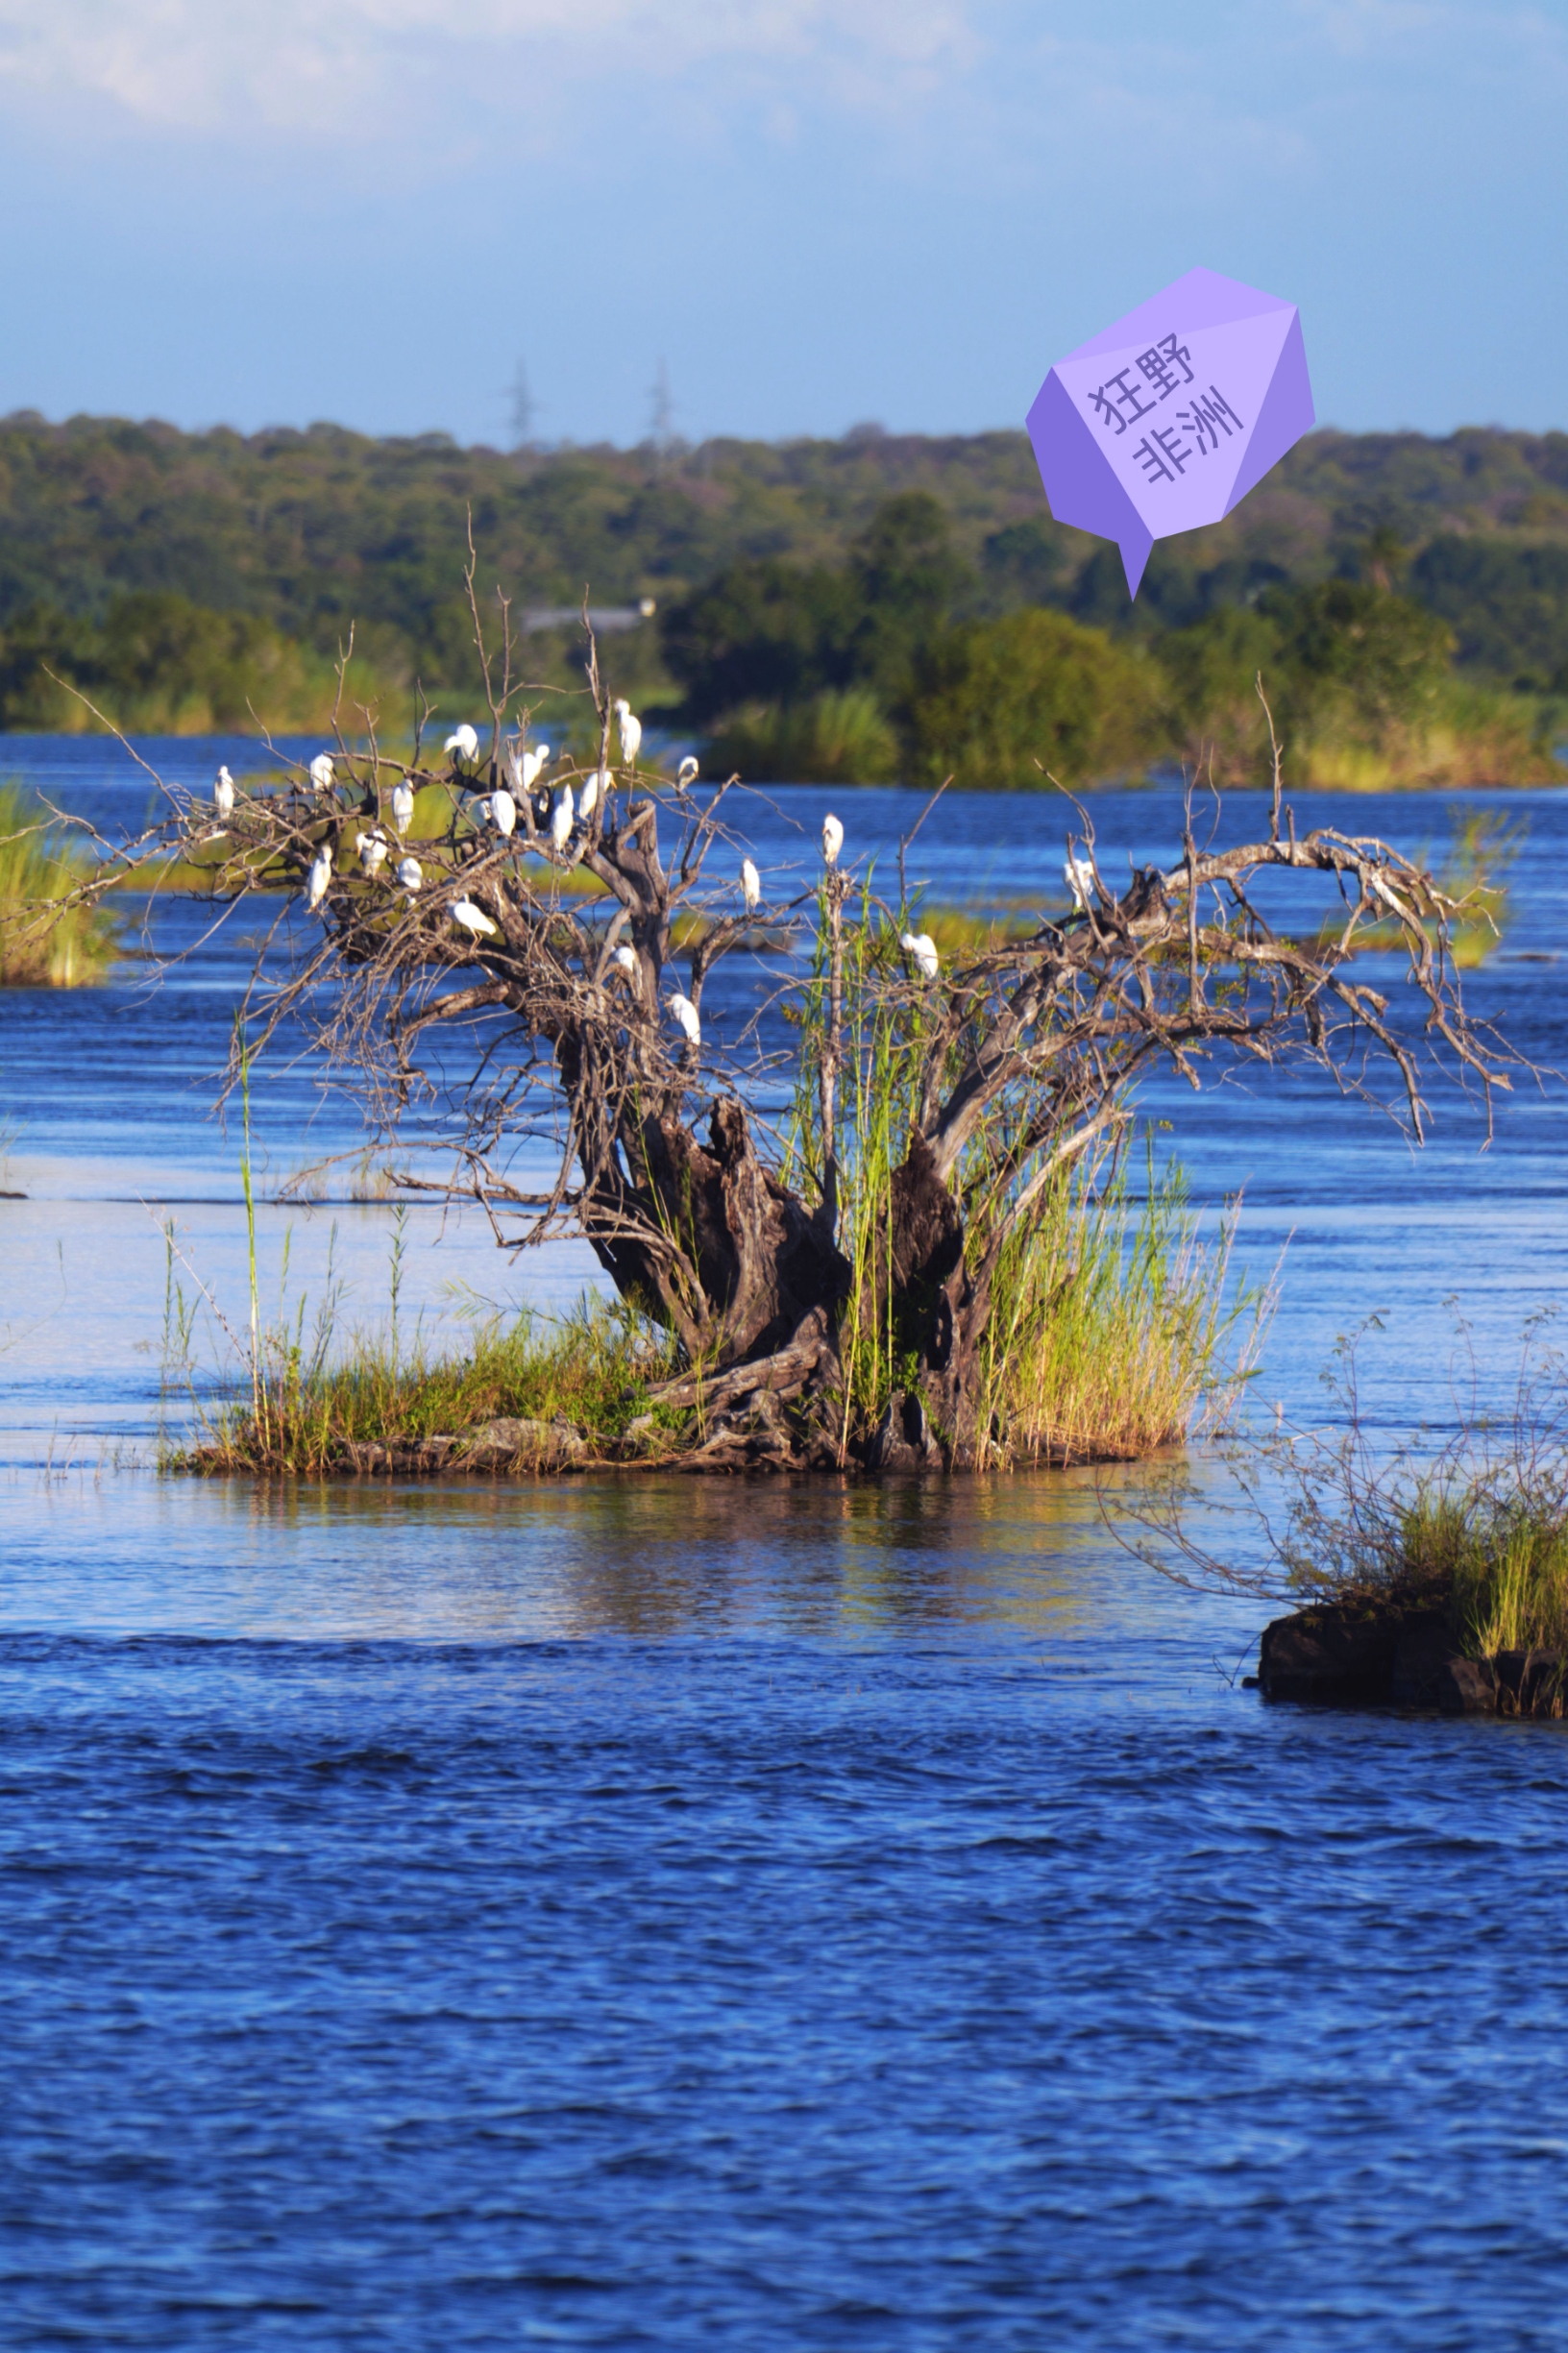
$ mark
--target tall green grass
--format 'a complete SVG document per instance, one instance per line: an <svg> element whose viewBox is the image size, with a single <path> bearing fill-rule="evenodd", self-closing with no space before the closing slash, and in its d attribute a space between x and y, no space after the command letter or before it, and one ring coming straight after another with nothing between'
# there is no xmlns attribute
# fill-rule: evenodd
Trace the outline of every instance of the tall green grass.
<svg viewBox="0 0 1568 2353"><path fill-rule="evenodd" d="M16 784L0 785L0 987L72 987L99 980L117 959L117 925L113 917L96 906L69 903L94 870L90 851L64 842L48 825L46 813Z"/></svg>
<svg viewBox="0 0 1568 2353"><path fill-rule="evenodd" d="M1149 1150L1143 1199L1134 1200L1124 1162L1108 1148L1054 1178L1002 1248L992 1278L990 1317L981 1349L980 1426L998 1459L1055 1462L1135 1458L1226 1419L1247 1383L1273 1300L1268 1288L1230 1281L1234 1218L1205 1241L1178 1168L1158 1173ZM845 1444L866 1434L918 1377L919 1335L900 1322L885 1273L892 1248L893 1174L906 1157L932 1037L935 988L891 986L904 973L897 933L925 923L924 910L889 919L876 907L869 878L843 936L843 1025L839 1154L840 1245L851 1265L851 1290L840 1332L845 1380ZM819 1192L824 1164L819 1090L829 989L826 909L800 1017L802 1047L785 1150L784 1181ZM991 1182L1007 1141L1005 1111L999 1110L971 1141L957 1174L970 1204L965 1242L972 1270L980 1267L1008 1197Z"/></svg>
<svg viewBox="0 0 1568 2353"><path fill-rule="evenodd" d="M1031 1221L1013 1238L997 1269L982 1359L986 1388L981 1419L998 1427L1014 1458L1054 1463L1136 1459L1226 1422L1249 1381L1272 1299L1266 1287L1230 1282L1234 1215L1207 1241L1189 1208L1185 1174L1174 1164L1158 1171L1150 1149L1141 1200L1131 1193L1125 1163L1112 1163L1108 1173L1064 1171Z"/></svg>

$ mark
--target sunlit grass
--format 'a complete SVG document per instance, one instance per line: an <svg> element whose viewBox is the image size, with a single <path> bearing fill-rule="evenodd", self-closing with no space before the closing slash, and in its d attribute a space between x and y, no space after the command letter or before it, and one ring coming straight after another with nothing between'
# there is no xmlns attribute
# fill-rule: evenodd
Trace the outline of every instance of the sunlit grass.
<svg viewBox="0 0 1568 2353"><path fill-rule="evenodd" d="M115 962L118 950L116 920L100 907L72 900L96 870L90 851L62 840L34 800L18 785L0 786L0 987L72 987L98 981Z"/></svg>
<svg viewBox="0 0 1568 2353"><path fill-rule="evenodd" d="M1229 1280L1234 1223L1207 1242L1188 1206L1185 1180L1178 1167L1156 1173L1150 1155L1144 1199L1133 1201L1121 1169L1104 1187L1064 1179L999 1266L982 1357L987 1398L1015 1458L1049 1462L1139 1458L1224 1423L1245 1389L1273 1303L1269 1289Z"/></svg>
<svg viewBox="0 0 1568 2353"><path fill-rule="evenodd" d="M436 1346L418 1331L409 1341L400 1337L395 1317L381 1333L349 1335L341 1350L331 1313L306 1334L304 1315L262 1336L258 1383L245 1382L214 1409L200 1409L194 1438L169 1454L170 1468L316 1476L350 1467L366 1448L406 1449L503 1417L548 1424L562 1419L612 1460L632 1419L649 1412L648 1389L677 1369L671 1341L621 1308L589 1293L570 1315L556 1323L524 1313L512 1321L495 1317L474 1326L461 1345ZM678 1417L657 1415L639 1451L655 1458L678 1445Z"/></svg>

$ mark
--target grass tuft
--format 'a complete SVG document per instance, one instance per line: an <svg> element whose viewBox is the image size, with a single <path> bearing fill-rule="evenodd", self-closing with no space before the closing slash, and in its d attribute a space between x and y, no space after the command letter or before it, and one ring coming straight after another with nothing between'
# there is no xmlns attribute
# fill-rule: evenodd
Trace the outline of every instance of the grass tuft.
<svg viewBox="0 0 1568 2353"><path fill-rule="evenodd" d="M303 1302L295 1319L260 1336L257 1379L208 1406L197 1398L193 1439L165 1455L170 1469L318 1477L351 1466L366 1448L405 1449L502 1417L549 1423L562 1418L610 1459L632 1421L649 1413L648 1390L677 1369L671 1343L619 1306L589 1293L566 1318L554 1322L525 1313L513 1321L496 1317L477 1327L461 1349L435 1349L418 1331L406 1344L399 1334L395 1310L386 1332L352 1334L341 1356L334 1356L331 1314L306 1336ZM674 1416L667 1432L655 1412L645 1452L676 1451L679 1431Z"/></svg>

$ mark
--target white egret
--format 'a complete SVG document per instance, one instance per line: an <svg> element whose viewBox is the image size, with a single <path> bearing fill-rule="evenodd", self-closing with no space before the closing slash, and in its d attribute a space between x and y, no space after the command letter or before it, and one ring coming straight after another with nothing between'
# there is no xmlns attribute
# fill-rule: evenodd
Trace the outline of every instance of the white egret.
<svg viewBox="0 0 1568 2353"><path fill-rule="evenodd" d="M701 1031L699 1017L696 1007L684 993L677 992L668 999L669 1010L678 1023L690 1043L696 1046L700 1044Z"/></svg>
<svg viewBox="0 0 1568 2353"><path fill-rule="evenodd" d="M585 825L599 804L601 792L607 796L608 784L608 772L597 769L584 781L581 788L579 805L579 816Z"/></svg>
<svg viewBox="0 0 1568 2353"><path fill-rule="evenodd" d="M324 751L314 756L310 762L308 772L310 783L313 789L323 792L331 788L333 781L333 764L331 755Z"/></svg>
<svg viewBox="0 0 1568 2353"><path fill-rule="evenodd" d="M368 878L373 877L386 861L388 854L388 845L379 830L368 835L362 832L357 835L356 841L363 871Z"/></svg>
<svg viewBox="0 0 1568 2353"><path fill-rule="evenodd" d="M306 897L308 911L313 912L319 908L327 893L333 870L333 856L330 844L323 844L318 850L310 868L307 880Z"/></svg>
<svg viewBox="0 0 1568 2353"><path fill-rule="evenodd" d="M940 957L934 942L928 934L912 935L904 932L899 938L900 948L909 955L925 980L934 981L940 976Z"/></svg>
<svg viewBox="0 0 1568 2353"><path fill-rule="evenodd" d="M235 788L230 772L225 764L218 769L213 790L213 800L215 812L219 818L226 821L233 814L235 798Z"/></svg>
<svg viewBox="0 0 1568 2353"><path fill-rule="evenodd" d="M414 813L415 794L408 779L405 775L394 789L391 803L394 827L400 838L406 834Z"/></svg>
<svg viewBox="0 0 1568 2353"><path fill-rule="evenodd" d="M477 826L487 827L493 822L494 811L493 799L486 797L474 804L473 814Z"/></svg>
<svg viewBox="0 0 1568 2353"><path fill-rule="evenodd" d="M761 882L758 870L754 863L749 857L745 857L741 867L741 880L747 913L754 913L760 902L761 895Z"/></svg>
<svg viewBox="0 0 1568 2353"><path fill-rule="evenodd" d="M522 792L530 791L543 770L549 764L551 749L548 744L540 744L534 751L523 753L516 769L517 779Z"/></svg>
<svg viewBox="0 0 1568 2353"><path fill-rule="evenodd" d="M844 827L836 817L830 813L824 817L821 831L821 841L823 861L830 869L836 866L845 839Z"/></svg>
<svg viewBox="0 0 1568 2353"><path fill-rule="evenodd" d="M1075 908L1080 911L1087 911L1095 879L1095 870L1091 859L1076 855L1069 857L1063 870L1064 879L1072 896Z"/></svg>
<svg viewBox="0 0 1568 2353"><path fill-rule="evenodd" d="M620 697L615 703L623 759L626 764L635 767L641 744L643 731L641 722L630 710L627 700Z"/></svg>
<svg viewBox="0 0 1568 2353"><path fill-rule="evenodd" d="M571 784L567 783L562 788L551 816L550 825L551 845L557 852L565 852L572 832L574 820L574 796Z"/></svg>
<svg viewBox="0 0 1568 2353"><path fill-rule="evenodd" d="M451 913L453 919L476 937L492 937L497 934L498 925L466 896L453 903Z"/></svg>
<svg viewBox="0 0 1568 2353"><path fill-rule="evenodd" d="M415 857L408 855L400 860L396 872L398 882L411 898L421 886L423 879L423 870L420 863Z"/></svg>
<svg viewBox="0 0 1568 2353"><path fill-rule="evenodd" d="M445 743L444 750L447 755L456 754L462 760L472 763L477 756L478 749L478 737L473 726L467 723L461 723Z"/></svg>
<svg viewBox="0 0 1568 2353"><path fill-rule="evenodd" d="M687 755L681 761L677 770L676 781L678 786L685 787L689 786L697 780L699 772L699 763L694 755Z"/></svg>
<svg viewBox="0 0 1568 2353"><path fill-rule="evenodd" d="M491 805L492 815L491 820L497 831L504 838L509 838L515 829L517 815L517 806L512 795L502 787L494 794Z"/></svg>
<svg viewBox="0 0 1568 2353"><path fill-rule="evenodd" d="M620 969L630 975L635 975L638 968L638 961L635 951L628 945L619 944L614 951L613 962Z"/></svg>

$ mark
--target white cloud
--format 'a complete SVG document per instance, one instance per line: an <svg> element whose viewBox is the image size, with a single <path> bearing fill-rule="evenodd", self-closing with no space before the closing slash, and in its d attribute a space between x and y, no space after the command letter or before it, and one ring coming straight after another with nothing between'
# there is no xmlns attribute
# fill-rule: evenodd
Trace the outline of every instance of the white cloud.
<svg viewBox="0 0 1568 2353"><path fill-rule="evenodd" d="M282 133L369 130L440 113L460 98L481 114L495 102L532 104L564 79L632 74L667 80L709 62L766 67L812 64L837 93L852 99L924 86L962 65L974 51L964 0L0 0L0 92L91 96L147 127L208 132L259 124Z"/></svg>

